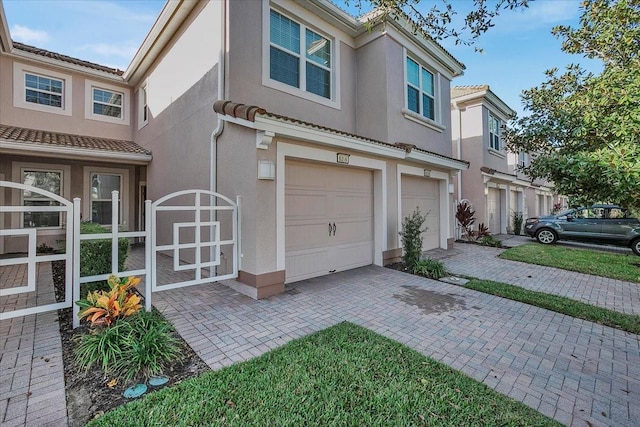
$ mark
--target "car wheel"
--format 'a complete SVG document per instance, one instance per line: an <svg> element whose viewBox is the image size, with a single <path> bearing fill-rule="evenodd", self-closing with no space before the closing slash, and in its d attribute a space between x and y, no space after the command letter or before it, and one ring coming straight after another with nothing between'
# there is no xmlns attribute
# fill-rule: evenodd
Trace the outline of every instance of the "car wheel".
<svg viewBox="0 0 640 427"><path fill-rule="evenodd" d="M543 244L550 244L554 243L557 239L557 235L552 230L548 229L541 229L536 233L536 237L537 241Z"/></svg>
<svg viewBox="0 0 640 427"><path fill-rule="evenodd" d="M640 237L632 242L631 247L633 251L636 255L640 256Z"/></svg>

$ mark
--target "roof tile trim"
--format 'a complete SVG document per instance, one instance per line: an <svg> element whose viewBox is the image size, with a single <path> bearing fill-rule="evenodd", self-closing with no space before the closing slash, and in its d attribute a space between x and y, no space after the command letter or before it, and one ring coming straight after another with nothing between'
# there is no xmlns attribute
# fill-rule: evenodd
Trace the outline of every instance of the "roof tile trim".
<svg viewBox="0 0 640 427"><path fill-rule="evenodd" d="M237 103L227 100L219 100L214 103L213 108L214 112L223 115L227 115L236 118L255 122L256 115L272 118L281 121L288 122L311 128L357 139L371 143L390 147L404 151L409 153L412 149L438 157L463 163L469 165L468 161L457 159L437 153L418 148L414 144L399 143L392 144L360 136L355 134L285 116L268 112L264 108Z"/></svg>
<svg viewBox="0 0 640 427"><path fill-rule="evenodd" d="M149 156L152 152L131 141L61 133L32 129L10 126L0 125L0 139L12 142L21 143L32 143L57 147L84 149L105 152L112 152L134 154Z"/></svg>
<svg viewBox="0 0 640 427"><path fill-rule="evenodd" d="M119 76L123 75L124 71L116 68L112 68L98 64L64 55L14 41L13 42L13 47L19 50L37 55L64 62L89 68L95 70L105 72Z"/></svg>

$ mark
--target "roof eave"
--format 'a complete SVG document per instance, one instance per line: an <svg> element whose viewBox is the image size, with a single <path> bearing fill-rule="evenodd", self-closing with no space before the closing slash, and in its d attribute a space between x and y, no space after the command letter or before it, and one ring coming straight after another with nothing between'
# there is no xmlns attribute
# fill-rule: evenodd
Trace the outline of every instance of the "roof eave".
<svg viewBox="0 0 640 427"><path fill-rule="evenodd" d="M94 149L71 147L56 147L44 144L12 141L13 140L0 139L0 153L8 154L72 159L75 160L86 160L111 161L121 163L145 165L151 162L152 158L151 154L128 153L109 151L99 151Z"/></svg>
<svg viewBox="0 0 640 427"><path fill-rule="evenodd" d="M10 55L15 58L18 59L31 61L49 65L64 70L68 70L84 74L93 77L97 77L121 84L125 82L121 76L92 68L71 63L24 51L14 48Z"/></svg>
<svg viewBox="0 0 640 427"><path fill-rule="evenodd" d="M189 14L198 4L198 0L180 0L176 1L167 1L159 15L125 71L123 75L123 79L134 85L138 82L168 43Z"/></svg>
<svg viewBox="0 0 640 427"><path fill-rule="evenodd" d="M11 38L7 21L2 2L2 0L0 0L0 51L4 52L9 53L13 50L13 43Z"/></svg>
<svg viewBox="0 0 640 427"><path fill-rule="evenodd" d="M401 160L408 160L432 167L438 167L456 171L465 170L470 166L467 162L441 156L431 153L415 150L408 152L402 148L361 137L343 134L337 131L326 130L284 121L267 115L256 115L254 121L218 113L218 117L225 121L266 133L272 138L276 136L295 139L301 141L361 152L368 154ZM259 140L256 145L259 149Z"/></svg>

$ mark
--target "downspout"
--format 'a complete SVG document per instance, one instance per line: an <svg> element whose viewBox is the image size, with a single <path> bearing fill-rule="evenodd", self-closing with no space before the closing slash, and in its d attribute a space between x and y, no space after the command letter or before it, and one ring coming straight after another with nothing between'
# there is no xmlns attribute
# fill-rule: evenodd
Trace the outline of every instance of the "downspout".
<svg viewBox="0 0 640 427"><path fill-rule="evenodd" d="M461 111L458 105L458 101L454 101L454 107L458 114L458 134L456 140L456 156L458 160L462 160L461 157L461 147L462 125ZM457 175L457 204L461 203L462 197L462 170L460 170ZM460 228L456 226L456 238L461 238L461 232ZM456 224L455 212L454 214L454 224Z"/></svg>
<svg viewBox="0 0 640 427"><path fill-rule="evenodd" d="M217 97L220 101L225 99L225 67L226 41L226 0L220 2L222 15L221 32L221 45L219 54L218 69L218 78ZM217 188L217 140L224 130L224 121L218 116L216 126L212 132L210 140L210 177L209 188L211 192L216 192Z"/></svg>
<svg viewBox="0 0 640 427"><path fill-rule="evenodd" d="M461 111L456 101L455 106L458 113L458 137L456 142L457 144L457 156L458 160L462 160L461 157L461 146L462 124ZM461 178L462 174L462 170L457 174L458 194L458 204L462 199L462 180Z"/></svg>
<svg viewBox="0 0 640 427"><path fill-rule="evenodd" d="M226 33L226 20L227 0L220 1L221 7L221 37L220 41L221 45L219 53L218 66L218 77L217 98L221 100L225 100L225 66L226 44L227 40ZM224 127L224 121L218 115L216 126L212 132L210 139L210 171L209 190L212 192L217 192L217 147L218 137L223 133ZM213 227L209 227L209 241L213 242L215 238L215 232ZM210 206L214 206L217 202L216 197L210 196ZM209 249L210 261L213 261L214 253ZM217 220L217 211L214 212ZM217 276L217 266L216 269Z"/></svg>

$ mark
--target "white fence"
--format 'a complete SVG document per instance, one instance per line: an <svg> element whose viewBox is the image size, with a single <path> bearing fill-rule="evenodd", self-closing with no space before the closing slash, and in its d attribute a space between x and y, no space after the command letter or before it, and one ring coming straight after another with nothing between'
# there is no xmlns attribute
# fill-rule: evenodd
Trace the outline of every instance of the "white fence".
<svg viewBox="0 0 640 427"><path fill-rule="evenodd" d="M0 237L9 236L27 236L27 255L4 259L0 259L0 267L5 267L22 264L27 264L27 286L15 286L10 288L2 286L0 290L0 297L6 297L14 295L33 293L37 291L36 281L37 277L38 263L65 260L65 280L67 284L71 283L73 243L72 235L73 223L73 203L51 192L20 183L0 181L0 192L7 188L23 191L29 191L42 196L43 200L49 199L60 204L56 206L10 206L0 205L0 215L7 213L21 214L21 221L23 213L34 212L59 212L61 216L60 222L66 221L66 239L65 252L61 254L37 255L37 228L18 228L0 229ZM65 286L64 301L30 307L18 308L0 313L0 320L65 308L71 307L73 303L71 286Z"/></svg>
<svg viewBox="0 0 640 427"><path fill-rule="evenodd" d="M28 235L28 253L24 256L0 260L0 267L27 263L27 286L0 289L0 297L36 291L36 263L65 259L65 298L63 302L19 309L0 313L0 320L73 306L73 327L79 326L79 308L75 303L80 297L80 286L85 283L105 280L112 274L119 277L144 276L144 288L145 310L151 310L152 291L156 291L213 282L237 277L240 264L240 212L241 198L237 196L235 204L231 199L216 193L204 190L186 190L166 195L155 202L145 201L145 231L120 231L118 226L119 196L117 191L112 192L112 218L109 232L97 234L80 234L81 212L81 198L76 198L71 202L52 193L19 183L0 181L0 192L5 187L36 192L57 201L60 206L0 206L0 213L49 212L64 212L66 219L66 242L64 254L46 255L36 255L37 228L0 229L0 236ZM101 240L111 240L111 271L105 275L81 276L80 246L82 241ZM118 243L120 238L144 238L145 250L144 268L119 271ZM194 270L195 279L157 286L158 266L157 260L166 250L173 253L173 271ZM173 235L171 244L157 245L157 214L164 211L194 213L193 221L172 222ZM231 270L217 276L216 269L220 264L222 246L231 247L227 252L233 257ZM230 212L231 224L227 224L231 231L231 238L220 239L221 222L217 219L220 212ZM170 205L166 202L185 196L194 196L194 203ZM195 260L188 262L180 261L180 250L193 250ZM186 228L193 228L194 241L188 242L179 232ZM205 228L210 230L209 239L201 239ZM209 254L207 261L201 252L206 248ZM211 202L207 206L204 202L206 197ZM203 218L203 212L208 212L208 218Z"/></svg>

